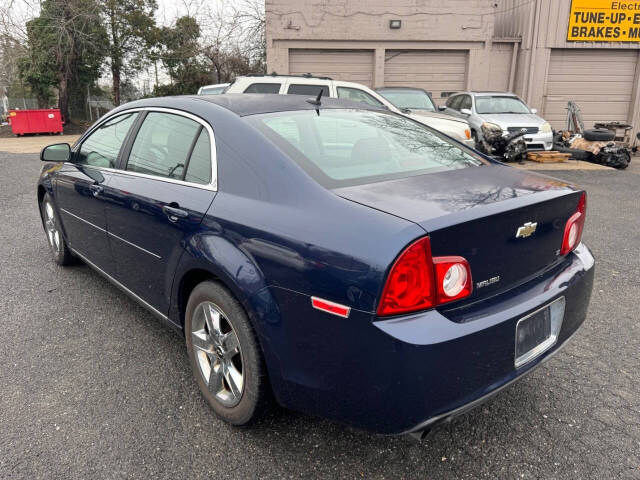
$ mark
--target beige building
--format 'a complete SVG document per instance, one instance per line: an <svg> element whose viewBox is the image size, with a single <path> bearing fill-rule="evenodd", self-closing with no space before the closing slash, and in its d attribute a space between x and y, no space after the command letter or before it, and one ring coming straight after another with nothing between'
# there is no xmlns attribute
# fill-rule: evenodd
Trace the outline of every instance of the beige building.
<svg viewBox="0 0 640 480"><path fill-rule="evenodd" d="M431 91L438 104L451 92L463 90L503 90L516 92L558 129L565 125L567 100L575 100L581 107L586 126L590 127L595 121L620 121L634 124L634 136L640 126L639 56L640 42L579 42L567 40L571 15L571 0L397 0L266 0L267 67L269 72L288 74L310 73L361 83L374 88L384 86L416 86Z"/></svg>

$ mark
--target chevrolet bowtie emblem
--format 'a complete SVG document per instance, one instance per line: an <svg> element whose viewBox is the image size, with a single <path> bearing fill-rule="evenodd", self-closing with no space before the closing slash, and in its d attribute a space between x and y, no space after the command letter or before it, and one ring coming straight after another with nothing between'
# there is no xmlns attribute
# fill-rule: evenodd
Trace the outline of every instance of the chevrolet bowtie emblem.
<svg viewBox="0 0 640 480"><path fill-rule="evenodd" d="M526 222L526 223L518 228L516 234L516 238L525 238L531 236L536 230L537 226L537 222Z"/></svg>

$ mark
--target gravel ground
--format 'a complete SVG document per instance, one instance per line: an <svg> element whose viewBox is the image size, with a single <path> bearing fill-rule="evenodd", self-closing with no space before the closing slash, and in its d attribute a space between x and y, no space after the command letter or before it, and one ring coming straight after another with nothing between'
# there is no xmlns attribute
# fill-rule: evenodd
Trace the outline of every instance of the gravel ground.
<svg viewBox="0 0 640 480"><path fill-rule="evenodd" d="M234 429L217 420L200 396L191 374L182 339L87 267L59 268L51 260L36 208L35 183L40 166L36 155L0 154L0 223L0 324L0 478L293 478L306 477L329 478L640 478L640 334L637 299L640 289L640 221L638 196L640 162L636 159L628 171L554 172L556 176L584 185L590 194L585 238L597 258L596 282L587 323L562 353L485 405L439 429L421 444L405 437L374 436L332 422L280 410L252 429Z"/></svg>

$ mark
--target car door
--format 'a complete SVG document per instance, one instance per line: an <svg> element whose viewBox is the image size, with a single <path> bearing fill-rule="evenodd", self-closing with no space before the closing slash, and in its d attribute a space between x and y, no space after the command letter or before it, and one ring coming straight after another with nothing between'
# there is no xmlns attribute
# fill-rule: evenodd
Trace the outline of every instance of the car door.
<svg viewBox="0 0 640 480"><path fill-rule="evenodd" d="M215 148L212 128L201 119L183 112L164 110L148 110L143 113L137 132L128 143L119 171L114 173L109 183L107 195L116 200L106 203L107 227L116 267L116 278L133 292L163 314L167 313L175 268L193 233L197 231L204 215L214 198L216 189Z"/></svg>
<svg viewBox="0 0 640 480"><path fill-rule="evenodd" d="M126 137L138 114L136 111L112 117L95 127L81 143L73 149L72 161L63 165L56 176L56 201L67 240L71 247L101 269L110 274L114 272L114 267L106 231L105 199L104 190L111 180L113 167L117 165Z"/></svg>

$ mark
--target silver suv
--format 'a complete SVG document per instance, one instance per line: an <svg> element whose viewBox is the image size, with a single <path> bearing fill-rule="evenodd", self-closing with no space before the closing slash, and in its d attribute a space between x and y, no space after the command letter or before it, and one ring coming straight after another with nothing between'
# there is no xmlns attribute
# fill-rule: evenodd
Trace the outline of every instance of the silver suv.
<svg viewBox="0 0 640 480"><path fill-rule="evenodd" d="M482 126L485 122L489 128L496 126L506 134L525 128L527 132L524 137L528 150L551 150L553 146L553 133L550 124L536 114L536 109L530 109L516 94L500 92L461 92L448 98L445 107L439 107L446 113L468 121L473 135L476 141L482 138Z"/></svg>

